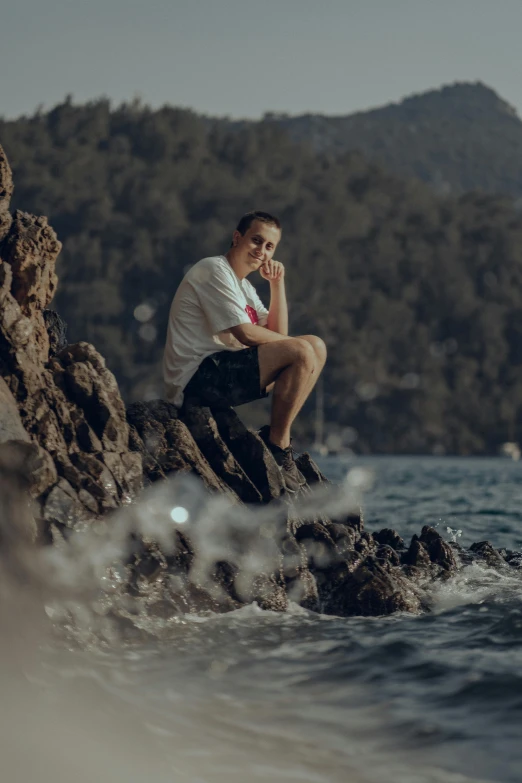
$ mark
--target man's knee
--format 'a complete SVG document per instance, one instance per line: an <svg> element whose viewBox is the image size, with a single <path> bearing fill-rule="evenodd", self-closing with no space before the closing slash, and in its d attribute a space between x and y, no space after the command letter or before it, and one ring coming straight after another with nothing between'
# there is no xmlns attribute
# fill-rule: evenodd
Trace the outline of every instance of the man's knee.
<svg viewBox="0 0 522 783"><path fill-rule="evenodd" d="M273 382L283 370L292 365L306 366L312 374L316 369L317 362L312 346L299 338L290 337L284 340L262 344L258 348L258 356L261 384L264 388Z"/></svg>
<svg viewBox="0 0 522 783"><path fill-rule="evenodd" d="M313 347L310 342L299 338L293 338L293 344L292 348L295 357L294 361L304 364L309 365L312 372L316 365L316 355Z"/></svg>
<svg viewBox="0 0 522 783"><path fill-rule="evenodd" d="M315 356L322 369L326 361L327 355L327 349L324 341L320 338L314 335L303 335L296 339L298 339L305 342L312 347Z"/></svg>

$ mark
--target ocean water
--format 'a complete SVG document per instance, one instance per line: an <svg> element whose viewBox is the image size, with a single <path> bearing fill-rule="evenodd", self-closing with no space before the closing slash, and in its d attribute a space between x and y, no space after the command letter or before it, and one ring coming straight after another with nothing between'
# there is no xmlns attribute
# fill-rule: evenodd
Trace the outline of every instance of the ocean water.
<svg viewBox="0 0 522 783"><path fill-rule="evenodd" d="M114 586L106 588L104 602L84 580L85 564L103 581L104 558L115 562L119 555L117 535L106 550L103 530L78 547L73 558L49 561L39 574L5 571L1 607L2 615L0 735L3 781L80 781L148 781L152 783L229 783L268 781L306 783L463 783L473 781L519 782L522 778L522 572L469 566L452 579L433 588L433 612L424 615L347 619L314 614L293 605L286 614L263 612L255 604L226 615L190 614L167 621L141 614L130 638L108 622L103 609ZM496 546L522 550L522 466L508 459L388 458L325 458L321 466L330 478L364 487L364 517L367 530L393 527L406 539L427 523L464 545L487 538ZM124 508L117 524L123 531L133 510ZM161 494L154 497L156 512L172 502ZM50 571L61 576L59 589L45 582ZM150 525L151 504L141 512ZM206 505L201 514L214 514Z"/></svg>

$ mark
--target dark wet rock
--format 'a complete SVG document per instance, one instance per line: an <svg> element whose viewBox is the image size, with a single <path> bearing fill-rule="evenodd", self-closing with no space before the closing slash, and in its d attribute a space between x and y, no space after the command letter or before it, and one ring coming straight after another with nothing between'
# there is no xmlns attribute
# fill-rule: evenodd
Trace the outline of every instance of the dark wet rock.
<svg viewBox="0 0 522 783"><path fill-rule="evenodd" d="M137 542L136 549L129 563L130 570L129 589L132 595L145 601L146 616L160 617L166 619L183 613L208 611L220 613L239 608L243 603L233 599L216 579L213 583L202 586L189 578L187 563L167 558L155 542ZM122 611L120 607L119 614L133 620L132 613ZM176 575L172 577L174 562Z"/></svg>
<svg viewBox="0 0 522 783"><path fill-rule="evenodd" d="M171 458L177 459L179 455L191 471L200 477L207 488L224 494L234 501L238 501L237 493L230 489L220 476L216 475L197 445L189 430L183 422L178 420L172 420L165 428L167 443L167 468Z"/></svg>
<svg viewBox="0 0 522 783"><path fill-rule="evenodd" d="M476 559L475 555L469 550L462 547L457 541L448 542L454 554L456 561L460 567L471 565Z"/></svg>
<svg viewBox="0 0 522 783"><path fill-rule="evenodd" d="M136 403L130 406L127 412L127 418L134 430L133 439L133 447L143 455L143 467L146 473L146 479L150 483L173 472L193 473L199 476L208 489L226 494L230 499L236 502L239 500L237 493L222 477L213 470L209 462L203 454L185 422L177 418L177 409L173 409L175 416L169 416L170 404L158 401L143 403Z"/></svg>
<svg viewBox="0 0 522 783"><path fill-rule="evenodd" d="M56 524L62 528L68 528L74 530L83 529L86 524L92 519L93 514L92 510L83 504L79 499L78 493L73 489L66 479L60 478L56 484L49 493L44 504L43 515L44 519L50 524ZM92 499L89 493L86 493L90 503ZM95 507L95 514L99 510Z"/></svg>
<svg viewBox="0 0 522 783"><path fill-rule="evenodd" d="M503 550L502 555L510 567L517 568L522 568L522 553L517 551L509 550Z"/></svg>
<svg viewBox="0 0 522 783"><path fill-rule="evenodd" d="M241 499L244 503L259 503L262 499L261 493L256 487L238 461L226 445L218 430L217 424L208 408L196 407L186 407L183 412L183 420L189 429L195 441L213 469Z"/></svg>
<svg viewBox="0 0 522 783"><path fill-rule="evenodd" d="M391 614L397 612L419 612L422 607L421 599L413 584L396 568L387 563L379 561L376 557L371 556L366 558L355 570L351 571L341 565L338 569L337 574L333 574L331 583L323 586L322 591L328 611L344 616L360 615L365 616L374 616Z"/></svg>
<svg viewBox="0 0 522 783"><path fill-rule="evenodd" d="M478 559L482 560L490 567L496 568L501 567L499 568L505 567L506 560L492 545L489 541L481 541L483 542L478 542L471 545L470 550Z"/></svg>
<svg viewBox="0 0 522 783"><path fill-rule="evenodd" d="M318 587L317 580L308 569L303 567L297 573L294 577L286 579L286 591L288 599L308 610L317 612L321 611L321 604Z"/></svg>
<svg viewBox="0 0 522 783"><path fill-rule="evenodd" d="M352 529L355 533L360 534L364 528L364 524L362 514L359 510L357 513L353 512L350 512L345 515L341 517L337 517L333 520L336 524Z"/></svg>
<svg viewBox="0 0 522 783"><path fill-rule="evenodd" d="M224 410L214 411L214 416L219 434L238 463L242 465L252 484L256 487L265 503L281 497L285 492L284 484L281 472L272 455L260 437L246 428L232 408Z"/></svg>
<svg viewBox="0 0 522 783"><path fill-rule="evenodd" d="M248 593L242 592L241 595L244 602L249 603L255 601L261 609L279 612L285 611L288 607L288 598L284 584L281 584L275 575L269 575L261 574L252 581L251 587Z"/></svg>
<svg viewBox="0 0 522 783"><path fill-rule="evenodd" d="M422 568L430 566L431 562L429 554L423 544L419 539L417 535L413 535L410 545L407 551L403 553L401 560L403 564L416 567L417 568Z"/></svg>
<svg viewBox="0 0 522 783"><path fill-rule="evenodd" d="M354 531L346 527L333 523L327 528L334 541L335 545L335 550L341 558L345 558L350 561L354 555L354 547L356 539L356 535Z"/></svg>
<svg viewBox="0 0 522 783"><path fill-rule="evenodd" d="M439 566L447 572L455 572L457 569L457 563L451 547L441 536L435 529L429 526L423 526L419 541L423 544L427 551L431 562Z"/></svg>
<svg viewBox="0 0 522 783"><path fill-rule="evenodd" d="M326 477L322 473L307 452L305 452L296 458L296 463L298 468L305 478L309 486L312 486L316 484L326 484L330 483Z"/></svg>
<svg viewBox="0 0 522 783"><path fill-rule="evenodd" d="M162 400L153 400L148 402L136 402L130 405L127 409L127 416L129 423L135 427L140 432L147 426L148 422L157 422L164 425L173 419L178 418L178 408L171 404Z"/></svg>
<svg viewBox="0 0 522 783"><path fill-rule="evenodd" d="M379 547L376 552L375 555L378 561L387 562L393 566L398 566L402 563L399 556L395 549L387 545Z"/></svg>
<svg viewBox="0 0 522 783"><path fill-rule="evenodd" d="M321 571L330 567L332 561L332 557L336 551L334 541L330 534L328 527L318 521L303 524L295 531L295 538L304 550L306 554L306 560L308 567L313 574L317 571Z"/></svg>
<svg viewBox="0 0 522 783"><path fill-rule="evenodd" d="M386 528L372 534L375 541L382 546L388 546L397 551L402 551L405 547L404 541L395 530Z"/></svg>
<svg viewBox="0 0 522 783"><path fill-rule="evenodd" d="M303 557L303 552L294 534L287 530L280 540L280 547L283 559L283 569L286 576L291 577L295 576L298 572L300 567L307 562Z"/></svg>

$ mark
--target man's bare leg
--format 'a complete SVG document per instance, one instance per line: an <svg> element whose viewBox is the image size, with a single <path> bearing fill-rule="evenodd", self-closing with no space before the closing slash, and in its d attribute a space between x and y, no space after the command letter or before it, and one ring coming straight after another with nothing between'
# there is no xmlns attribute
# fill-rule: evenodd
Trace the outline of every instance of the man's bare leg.
<svg viewBox="0 0 522 783"><path fill-rule="evenodd" d="M312 335L300 335L297 339L305 341L310 344L315 353L316 365L314 371L311 375L308 387L303 390L303 398L301 404L301 408L311 393L324 367L327 356L327 351L326 346L322 339Z"/></svg>
<svg viewBox="0 0 522 783"><path fill-rule="evenodd" d="M311 391L324 364L326 356L326 350L322 341L310 334L302 338L292 338L260 345L258 349L261 388L265 388L275 380L273 395L270 435L271 442L286 449L290 443L290 428L295 418Z"/></svg>
<svg viewBox="0 0 522 783"><path fill-rule="evenodd" d="M314 352L315 358L315 366L310 374L308 383L302 385L295 401L295 412L288 428L288 433L283 433L283 438L288 437L288 446L290 442L290 427L299 412L310 395L317 381L326 361L327 355L326 347L322 339L312 335L302 335L294 339L306 342L311 346ZM274 418L274 405L272 411L270 436L270 440L275 444L280 445L281 433L277 430L277 419ZM274 419L276 422L275 432L274 430Z"/></svg>

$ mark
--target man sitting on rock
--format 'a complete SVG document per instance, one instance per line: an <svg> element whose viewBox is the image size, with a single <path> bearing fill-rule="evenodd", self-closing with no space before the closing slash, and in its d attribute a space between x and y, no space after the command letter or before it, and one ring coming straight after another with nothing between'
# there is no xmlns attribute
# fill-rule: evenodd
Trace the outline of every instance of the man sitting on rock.
<svg viewBox="0 0 522 783"><path fill-rule="evenodd" d="M283 264L272 258L281 238L280 220L266 212L252 211L243 216L233 234L232 245L226 254L202 259L189 269L177 290L171 306L164 357L164 374L168 399L179 407L185 402L214 408L236 406L264 397L273 389L271 420L259 433L282 470L287 490L296 492L305 482L295 463L290 442L291 425L313 388L326 361L326 347L321 339L312 335L288 337L288 317ZM257 270L270 284L270 306L267 312L247 276Z"/></svg>

